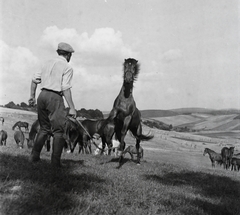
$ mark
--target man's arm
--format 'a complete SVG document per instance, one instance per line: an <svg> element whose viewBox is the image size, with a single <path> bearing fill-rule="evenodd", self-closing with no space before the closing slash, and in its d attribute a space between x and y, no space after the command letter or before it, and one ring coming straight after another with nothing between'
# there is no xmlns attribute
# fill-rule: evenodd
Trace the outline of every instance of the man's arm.
<svg viewBox="0 0 240 215"><path fill-rule="evenodd" d="M34 106L36 102L35 96L37 87L37 82L36 84L33 80L31 83L30 93L30 97L29 101L28 101L30 106Z"/></svg>
<svg viewBox="0 0 240 215"><path fill-rule="evenodd" d="M70 88L63 91L63 93L64 98L65 98L68 105L70 109L69 110L69 115L73 115L73 117L76 117L77 114L75 108L72 98L71 90Z"/></svg>

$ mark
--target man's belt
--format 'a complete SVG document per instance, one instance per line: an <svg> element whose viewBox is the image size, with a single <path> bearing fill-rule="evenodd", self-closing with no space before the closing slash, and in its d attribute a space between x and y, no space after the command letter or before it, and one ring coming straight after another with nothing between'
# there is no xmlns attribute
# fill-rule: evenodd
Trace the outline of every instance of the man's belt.
<svg viewBox="0 0 240 215"><path fill-rule="evenodd" d="M50 89L42 88L43 91L47 91L55 93L59 95L59 96L63 96L63 93L61 92L55 91Z"/></svg>

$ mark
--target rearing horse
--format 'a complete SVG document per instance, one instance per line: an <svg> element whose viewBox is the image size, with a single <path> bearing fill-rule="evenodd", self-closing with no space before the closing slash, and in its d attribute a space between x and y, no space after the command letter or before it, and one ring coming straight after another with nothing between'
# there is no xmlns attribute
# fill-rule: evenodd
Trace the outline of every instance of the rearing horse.
<svg viewBox="0 0 240 215"><path fill-rule="evenodd" d="M120 147L119 150L121 153L119 161L119 166L120 168L123 158L124 154L125 144L124 140L128 130L130 130L136 139L137 159L137 163L140 164L140 152L139 154L140 142L142 140L149 140L153 138L153 135L143 135L142 133L141 116L140 112L137 108L133 96L133 84L137 77L139 73L139 66L138 61L132 58L128 58L130 59L125 59L123 66L124 67L123 84L119 94L115 100L111 111L108 118L107 117L105 125L113 121L115 126L115 132L116 136L120 143Z"/></svg>

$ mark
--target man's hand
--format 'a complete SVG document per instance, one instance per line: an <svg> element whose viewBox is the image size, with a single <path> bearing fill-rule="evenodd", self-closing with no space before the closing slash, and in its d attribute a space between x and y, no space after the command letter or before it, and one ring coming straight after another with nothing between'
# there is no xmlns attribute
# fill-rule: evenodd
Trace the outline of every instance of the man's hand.
<svg viewBox="0 0 240 215"><path fill-rule="evenodd" d="M35 98L31 98L27 101L29 102L29 106L34 106L36 103L36 99Z"/></svg>
<svg viewBox="0 0 240 215"><path fill-rule="evenodd" d="M68 115L74 118L76 118L77 114L76 110L74 109L69 109L69 111Z"/></svg>

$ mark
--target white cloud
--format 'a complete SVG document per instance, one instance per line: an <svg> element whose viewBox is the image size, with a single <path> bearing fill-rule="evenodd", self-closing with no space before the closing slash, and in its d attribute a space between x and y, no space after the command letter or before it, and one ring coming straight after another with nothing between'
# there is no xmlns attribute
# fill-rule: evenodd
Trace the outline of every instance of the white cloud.
<svg viewBox="0 0 240 215"><path fill-rule="evenodd" d="M30 50L24 47L11 47L7 45L4 41L0 40L1 58L0 56L1 76L1 91L0 98L1 104L5 104L9 102L9 101L13 101L17 103L24 102L28 100L30 92L30 83L33 72L36 69L39 62L37 58L33 54Z"/></svg>
<svg viewBox="0 0 240 215"><path fill-rule="evenodd" d="M162 56L163 61L168 62L174 61L179 59L182 58L182 51L178 49L171 49L169 50L164 53L163 54L163 58Z"/></svg>
<svg viewBox="0 0 240 215"><path fill-rule="evenodd" d="M80 34L74 29L60 29L56 26L52 26L45 29L41 38L41 43L43 47L49 46L56 49L58 42L66 42L72 45L76 52L74 54L81 63L81 64L100 65L108 65L113 63L120 59L122 60L125 58L137 56L137 54L127 45L126 45L122 39L122 33L111 28L100 28L95 30L91 36L86 32Z"/></svg>

